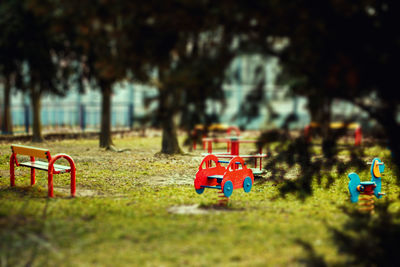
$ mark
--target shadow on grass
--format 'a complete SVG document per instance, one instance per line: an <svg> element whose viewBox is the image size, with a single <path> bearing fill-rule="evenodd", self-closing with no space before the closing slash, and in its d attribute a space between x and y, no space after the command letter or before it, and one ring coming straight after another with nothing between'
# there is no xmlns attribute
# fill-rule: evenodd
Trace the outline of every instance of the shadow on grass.
<svg viewBox="0 0 400 267"><path fill-rule="evenodd" d="M37 186L16 186L14 187L8 187L0 188L0 198L4 198L15 197L22 198L26 197L33 198L47 198L47 189L44 189Z"/></svg>
<svg viewBox="0 0 400 267"><path fill-rule="evenodd" d="M334 228L328 227L331 233L332 239L339 253L345 256L344 262L334 262L333 265L344 266L400 266L400 259L398 256L398 243L400 239L400 223L398 219L400 216L400 211L393 212L389 211L390 201L381 201L375 208L375 213L373 214L358 211L357 209L342 208L344 212L349 216L347 220L340 228ZM298 261L309 266L328 266L322 256L318 255L310 243L300 239L298 242L303 248L305 252L305 256Z"/></svg>
<svg viewBox="0 0 400 267"><path fill-rule="evenodd" d="M302 240L296 240L296 243L300 245L303 249L305 254L304 257L299 258L297 259L300 264L307 266L320 267L324 267L328 266L323 257L323 256L317 254L317 253L311 244Z"/></svg>
<svg viewBox="0 0 400 267"><path fill-rule="evenodd" d="M41 254L47 253L53 249L44 231L48 205L49 201L46 201L41 214L34 216L23 215L28 208L29 201L25 201L19 210L11 214L0 214L0 257L2 266L33 266L36 262L37 257Z"/></svg>
<svg viewBox="0 0 400 267"><path fill-rule="evenodd" d="M32 199L48 199L48 193L47 188L43 188L39 186L35 185L36 186L22 186L8 187L0 188L0 198L7 198L14 197L21 198L28 197ZM72 197L70 194L70 187L54 187L54 198L61 199L73 199L77 197L91 197L93 198L102 197L123 198L127 196L122 195L114 196L116 195L108 196L104 195L94 190L80 188L76 193L76 197Z"/></svg>
<svg viewBox="0 0 400 267"><path fill-rule="evenodd" d="M273 155L267 161L265 167L270 173L270 178L278 185L281 198L291 193L303 200L312 195L315 187L329 188L333 185L336 179L347 177L349 170L359 172L369 169L366 163L366 157L371 159L378 155L365 155L365 146L360 147L344 145L338 145L339 135L334 136L318 145L308 143L302 136L292 139L289 134L271 131L263 134L260 139L260 144L268 149L268 154ZM315 249L308 240L299 240L295 241L304 248L304 256L297 259L299 263L308 266L326 266L330 265L339 266L400 266L400 259L397 254L397 245L400 238L400 211L390 212L388 208L390 203L382 200L376 207L374 215L362 213L355 209L341 208L348 217L347 221L339 228L328 228L331 233L332 239L340 255L345 256L332 263L327 263L322 255L318 255ZM390 157L381 158L392 166L395 174L397 170ZM292 179L288 176L294 169L295 173Z"/></svg>
<svg viewBox="0 0 400 267"><path fill-rule="evenodd" d="M303 136L295 138L291 138L289 132L285 132L278 130L264 132L260 137L258 145L267 148L268 158L264 167L269 172L269 178L279 185L281 196L292 193L303 200L307 197L312 195L314 182L325 188L329 188L335 181L336 177L340 177L347 176L347 172L351 167L357 171L365 170L367 167L365 160L364 147L346 146L346 155L340 155L341 150L338 144L339 135L332 136L330 140L324 140L318 147L322 152L316 151L315 144L307 142Z"/></svg>

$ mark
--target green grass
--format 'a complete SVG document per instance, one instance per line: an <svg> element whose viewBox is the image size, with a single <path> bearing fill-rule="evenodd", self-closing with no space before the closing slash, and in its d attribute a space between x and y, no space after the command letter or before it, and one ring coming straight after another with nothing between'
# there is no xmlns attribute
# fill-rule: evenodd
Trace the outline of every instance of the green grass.
<svg viewBox="0 0 400 267"><path fill-rule="evenodd" d="M193 266L215 265L224 266L300 266L299 260L305 253L296 240L308 241L330 263L346 260L337 252L326 226L339 227L346 219L346 215L341 211L340 206L349 206L347 186L348 177L337 177L333 185L328 188L314 183L314 195L302 201L290 195L282 199L279 194L279 185L267 179L258 179L250 193L246 194L239 190L235 190L226 209L213 209L218 194L210 189L200 196L195 193L192 183L201 159L201 152L195 152L174 156L155 155L159 149L161 141L158 137L150 138L129 137L114 140L118 148L130 148L129 152L118 153L99 150L97 140L69 140L45 143L38 146L49 148L52 154L67 153L73 157L77 166L77 197L72 199L68 195L69 178L67 174L54 176L56 199L47 199L47 173L37 171L37 185L29 186L29 169L17 168L16 188L9 188L9 144L0 144L0 266L22 266L30 263L34 266L172 266L188 265ZM397 198L399 190L388 159L382 190L393 203L390 208L398 211L400 202ZM175 214L168 211L171 207L195 204L205 207L206 214ZM378 147L372 147L365 150L365 155L379 156L386 161L389 152ZM363 180L369 180L369 169L359 174Z"/></svg>

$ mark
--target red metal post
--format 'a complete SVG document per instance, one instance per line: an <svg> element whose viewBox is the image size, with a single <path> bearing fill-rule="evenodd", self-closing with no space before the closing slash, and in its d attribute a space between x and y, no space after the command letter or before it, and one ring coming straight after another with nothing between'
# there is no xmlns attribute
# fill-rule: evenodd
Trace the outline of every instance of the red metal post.
<svg viewBox="0 0 400 267"><path fill-rule="evenodd" d="M238 157L239 153L239 142L238 138L236 138L232 137L231 140L231 155L237 155Z"/></svg>
<svg viewBox="0 0 400 267"><path fill-rule="evenodd" d="M35 169L33 168L31 168L31 185L34 185L35 183ZM31 162L35 162L35 159L32 155L30 158Z"/></svg>
<svg viewBox="0 0 400 267"><path fill-rule="evenodd" d="M359 128L356 128L355 133L355 141L354 145L356 146L360 146L362 141L362 131L361 127L357 127Z"/></svg>
<svg viewBox="0 0 400 267"><path fill-rule="evenodd" d="M193 146L193 150L196 150L197 144L197 134L196 130L193 130L192 132Z"/></svg>
<svg viewBox="0 0 400 267"><path fill-rule="evenodd" d="M14 166L15 164L16 154L14 153L13 152L10 158L10 186L13 187L15 186L15 166Z"/></svg>
<svg viewBox="0 0 400 267"><path fill-rule="evenodd" d="M53 170L49 168L48 173L48 197L54 197L53 184Z"/></svg>
<svg viewBox="0 0 400 267"><path fill-rule="evenodd" d="M69 162L71 170L70 169L71 181L71 196L74 197L76 192L76 169L75 164L72 158L69 156L65 154L59 154L50 159L48 170L48 196L50 197L54 197L53 186L53 178L54 164L58 159L63 158L64 158Z"/></svg>
<svg viewBox="0 0 400 267"><path fill-rule="evenodd" d="M76 191L76 169L74 163L72 168L72 165L71 168L71 196L74 197L75 197Z"/></svg>
<svg viewBox="0 0 400 267"><path fill-rule="evenodd" d="M311 127L312 126L308 125L304 128L304 136L305 140L307 143L311 143L312 138L311 135Z"/></svg>
<svg viewBox="0 0 400 267"><path fill-rule="evenodd" d="M203 151L206 151L206 141L204 141L204 138L207 138L207 135L206 134L202 134L202 139L203 147Z"/></svg>
<svg viewBox="0 0 400 267"><path fill-rule="evenodd" d="M211 154L212 154L212 140L209 140L207 141L208 145L208 153Z"/></svg>

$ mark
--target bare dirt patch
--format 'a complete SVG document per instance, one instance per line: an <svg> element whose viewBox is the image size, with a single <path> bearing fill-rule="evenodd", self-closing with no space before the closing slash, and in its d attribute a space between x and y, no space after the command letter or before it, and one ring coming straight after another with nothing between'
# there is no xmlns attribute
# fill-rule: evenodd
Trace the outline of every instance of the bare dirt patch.
<svg viewBox="0 0 400 267"><path fill-rule="evenodd" d="M194 175L190 176L191 175L182 175L184 176L178 175L170 175L168 176L154 176L147 179L146 182L152 185L192 185L194 180Z"/></svg>
<svg viewBox="0 0 400 267"><path fill-rule="evenodd" d="M206 209L197 204L193 204L195 205L190 205L174 206L169 208L168 211L169 213L178 214L198 215L214 213L216 213L220 212L220 210L212 209Z"/></svg>
<svg viewBox="0 0 400 267"><path fill-rule="evenodd" d="M209 214L213 214L223 212L230 212L239 211L243 209L235 209L225 205L221 205L217 204L209 205L206 206L197 204L192 204L194 205L187 205L173 206L167 209L168 213L179 214L196 215Z"/></svg>
<svg viewBox="0 0 400 267"><path fill-rule="evenodd" d="M86 189L80 189L80 188L76 190L76 196L79 197L93 197L101 196L104 195L94 190ZM60 193L64 195L69 195L70 193L70 188L68 188L54 187L55 194L56 193Z"/></svg>

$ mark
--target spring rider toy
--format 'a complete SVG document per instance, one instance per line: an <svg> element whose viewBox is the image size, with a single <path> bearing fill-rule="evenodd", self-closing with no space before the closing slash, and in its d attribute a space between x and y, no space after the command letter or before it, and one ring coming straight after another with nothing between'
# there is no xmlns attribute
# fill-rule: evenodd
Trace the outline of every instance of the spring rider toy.
<svg viewBox="0 0 400 267"><path fill-rule="evenodd" d="M202 194L205 188L212 189L217 189L219 194L219 205L226 205L230 196L232 195L234 189L238 189L243 188L244 192L249 193L254 183L254 176L252 170L247 167L243 159L239 156L233 157L230 161L220 160L214 155L207 155L202 161L199 167L199 171L196 173L196 177L194 181L194 186L197 193ZM226 167L220 164L222 163L228 164Z"/></svg>
<svg viewBox="0 0 400 267"><path fill-rule="evenodd" d="M348 176L350 180L349 185L350 196L351 202L356 203L360 200L363 201L358 205L362 206L366 206L364 208L360 208L360 211L368 211L373 212L374 207L374 203L373 194L378 199L382 197L385 193L381 193L381 176L384 171L385 167L384 163L378 158L374 158L371 163L371 174L372 178L371 181L367 181L361 182L359 176L355 173L350 173ZM359 198L360 193L364 197Z"/></svg>

